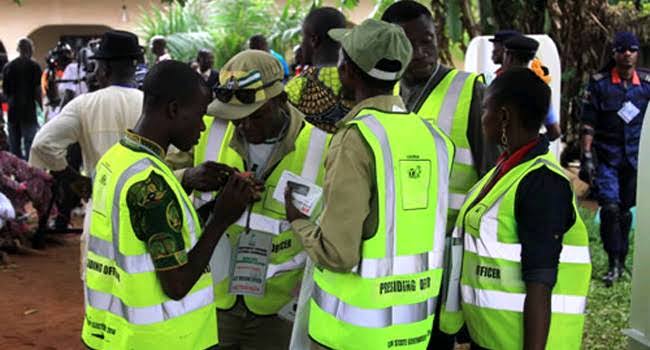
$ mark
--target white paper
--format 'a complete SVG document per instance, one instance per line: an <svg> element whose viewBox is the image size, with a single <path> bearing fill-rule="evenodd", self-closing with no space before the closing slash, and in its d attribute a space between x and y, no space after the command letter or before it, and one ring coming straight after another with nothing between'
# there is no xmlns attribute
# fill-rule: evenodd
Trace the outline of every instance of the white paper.
<svg viewBox="0 0 650 350"><path fill-rule="evenodd" d="M285 190L289 181L296 188L293 192L293 205L304 214L308 216L312 215L322 195L322 188L302 177L285 170L282 174L277 186L273 194L273 198L283 204L285 204L284 197Z"/></svg>
<svg viewBox="0 0 650 350"><path fill-rule="evenodd" d="M640 111L634 104L629 101L624 103L622 108L618 111L618 115L627 123L629 123L634 119L637 117L640 112Z"/></svg>
<svg viewBox="0 0 650 350"><path fill-rule="evenodd" d="M265 291L266 277L272 246L272 235L258 231L252 231L240 234L234 257L231 266L229 294L244 295L263 296Z"/></svg>

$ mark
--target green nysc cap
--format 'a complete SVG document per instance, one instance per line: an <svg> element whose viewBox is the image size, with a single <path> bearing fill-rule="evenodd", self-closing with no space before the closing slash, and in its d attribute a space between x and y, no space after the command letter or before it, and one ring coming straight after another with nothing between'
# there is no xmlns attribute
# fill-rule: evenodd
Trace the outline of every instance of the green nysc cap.
<svg viewBox="0 0 650 350"><path fill-rule="evenodd" d="M356 65L371 77L381 80L388 81L396 81L400 79L410 62L412 55L412 47L402 28L397 25L382 21L372 19L368 19L359 25L351 29L333 29L328 32L329 36L334 40L340 43L343 49ZM402 65L399 71L390 71L379 69L376 65L383 59L397 61Z"/></svg>

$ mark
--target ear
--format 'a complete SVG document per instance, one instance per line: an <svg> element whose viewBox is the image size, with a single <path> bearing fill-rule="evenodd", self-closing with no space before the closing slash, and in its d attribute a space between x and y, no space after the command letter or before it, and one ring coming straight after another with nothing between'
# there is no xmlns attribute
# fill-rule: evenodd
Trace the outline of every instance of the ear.
<svg viewBox="0 0 650 350"><path fill-rule="evenodd" d="M321 41L319 37L317 35L313 34L312 34L310 38L311 46L314 48L318 47L320 45Z"/></svg>
<svg viewBox="0 0 650 350"><path fill-rule="evenodd" d="M500 120L502 124L502 125L506 125L510 124L512 114L510 108L506 106L502 106L500 109Z"/></svg>
<svg viewBox="0 0 650 350"><path fill-rule="evenodd" d="M177 120L179 116L179 113L180 107L177 101L173 100L174 101L170 101L167 105L168 118L171 120Z"/></svg>

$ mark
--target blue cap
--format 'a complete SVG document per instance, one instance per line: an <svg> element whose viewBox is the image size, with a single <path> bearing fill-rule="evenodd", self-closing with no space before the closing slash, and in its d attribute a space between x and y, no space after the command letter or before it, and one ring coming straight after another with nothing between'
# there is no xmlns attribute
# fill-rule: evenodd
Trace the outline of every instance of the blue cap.
<svg viewBox="0 0 650 350"><path fill-rule="evenodd" d="M629 32L616 32L613 45L614 49L621 48L627 48L632 49L639 50L640 44L638 38L633 33Z"/></svg>
<svg viewBox="0 0 650 350"><path fill-rule="evenodd" d="M488 40L494 43L495 42L502 43L506 41L508 39L515 36L521 36L521 33L517 31L513 30L500 30L502 31L497 31L492 39Z"/></svg>

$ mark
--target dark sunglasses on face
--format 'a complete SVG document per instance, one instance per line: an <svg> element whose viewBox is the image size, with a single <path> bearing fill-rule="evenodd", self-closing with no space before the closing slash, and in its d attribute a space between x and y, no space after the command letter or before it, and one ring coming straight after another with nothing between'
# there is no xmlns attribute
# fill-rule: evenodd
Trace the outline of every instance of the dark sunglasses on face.
<svg viewBox="0 0 650 350"><path fill-rule="evenodd" d="M633 53L637 52L640 50L636 47L616 47L615 50L616 53L624 53L627 51L629 51Z"/></svg>
<svg viewBox="0 0 650 350"><path fill-rule="evenodd" d="M224 103L228 103L234 96L243 104L251 104L255 103L256 99L256 95L258 91L262 90L271 86L281 80L275 80L258 88L252 89L231 89L221 86L216 87L213 89L214 97L220 101Z"/></svg>

